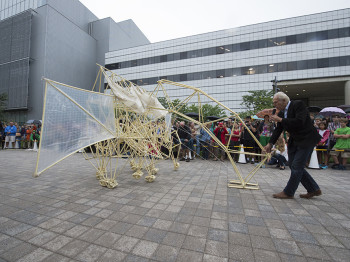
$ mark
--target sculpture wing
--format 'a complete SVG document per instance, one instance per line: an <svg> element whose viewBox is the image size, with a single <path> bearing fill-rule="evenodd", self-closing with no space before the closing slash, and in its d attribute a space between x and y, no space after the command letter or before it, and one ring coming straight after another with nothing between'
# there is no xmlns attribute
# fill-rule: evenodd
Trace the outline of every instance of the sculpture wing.
<svg viewBox="0 0 350 262"><path fill-rule="evenodd" d="M34 176L38 176L44 171L70 155L88 146L107 139L115 137L116 131L115 126L114 103L114 97L100 93L80 89L49 80L46 80L46 88L44 104L43 121L40 144L37 161L37 164Z"/></svg>

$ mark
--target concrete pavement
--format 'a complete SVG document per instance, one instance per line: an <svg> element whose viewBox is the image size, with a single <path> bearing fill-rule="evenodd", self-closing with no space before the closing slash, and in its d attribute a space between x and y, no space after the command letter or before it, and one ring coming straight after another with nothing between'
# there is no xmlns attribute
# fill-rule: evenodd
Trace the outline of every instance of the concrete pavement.
<svg viewBox="0 0 350 262"><path fill-rule="evenodd" d="M153 183L133 179L131 170L128 166L118 177L119 186L113 190L101 187L95 177L95 172L89 162L84 160L81 154L75 154L47 171L38 178L32 177L36 161L36 153L24 150L0 150L0 261L184 261L188 262L203 261L350 261L350 171L320 170L309 170L322 189L323 195L309 200L298 198L299 193L305 193L301 185L294 200L274 200L271 195L282 190L290 175L289 168L284 171L271 167L259 170L255 177L260 186L260 190L243 190L226 187L228 180L235 179L228 162L196 160L188 163L182 162L179 170L174 172L170 160L159 162L159 174ZM251 168L251 164L238 164L244 174Z"/></svg>

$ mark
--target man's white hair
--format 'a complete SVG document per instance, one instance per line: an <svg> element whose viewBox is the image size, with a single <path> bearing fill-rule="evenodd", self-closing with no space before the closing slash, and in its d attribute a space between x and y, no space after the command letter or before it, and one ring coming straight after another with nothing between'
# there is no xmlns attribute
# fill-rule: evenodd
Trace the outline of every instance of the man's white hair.
<svg viewBox="0 0 350 262"><path fill-rule="evenodd" d="M290 98L283 92L278 92L273 96L279 100L283 100L287 102L287 104L290 100Z"/></svg>

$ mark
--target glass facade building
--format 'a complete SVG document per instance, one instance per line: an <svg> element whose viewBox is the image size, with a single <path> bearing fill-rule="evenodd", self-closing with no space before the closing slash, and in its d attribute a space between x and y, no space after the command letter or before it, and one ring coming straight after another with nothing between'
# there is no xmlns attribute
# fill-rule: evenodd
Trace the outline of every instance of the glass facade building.
<svg viewBox="0 0 350 262"><path fill-rule="evenodd" d="M116 50L133 46L149 44L148 40L131 20L115 23L111 18L99 19L78 0L0 0L0 94L5 93L8 97L5 110L6 115L4 120L22 123L28 120L42 118L44 91L44 84L43 77L85 89L91 89L94 83L98 69L95 63L104 64L105 53L111 50Z"/></svg>
<svg viewBox="0 0 350 262"><path fill-rule="evenodd" d="M346 84L350 76L350 9L339 10L263 23L160 42L142 46L110 52L106 54L106 67L148 90L153 90L158 79L166 79L200 88L235 111L240 111L244 110L241 105L243 95L252 90L271 89L272 85L271 81L276 77L279 81L280 89L288 93L292 99L303 98L308 105L326 106L344 104L346 100ZM172 99L183 99L187 94L186 90L173 87L168 93ZM322 83L326 80L332 82L327 88L332 88L333 82L337 82L337 92L330 94L325 91L327 85L316 83ZM294 87L288 82L298 83ZM298 92L301 87L303 93Z"/></svg>

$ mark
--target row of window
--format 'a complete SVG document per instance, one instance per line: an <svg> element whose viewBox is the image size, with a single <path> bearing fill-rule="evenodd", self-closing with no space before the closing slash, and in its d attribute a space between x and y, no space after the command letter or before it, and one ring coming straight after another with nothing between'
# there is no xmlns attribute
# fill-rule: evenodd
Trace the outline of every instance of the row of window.
<svg viewBox="0 0 350 262"><path fill-rule="evenodd" d="M105 67L110 70L121 69L138 66L160 63L173 61L192 58L209 56L213 55L257 49L271 47L302 43L332 39L347 37L350 37L350 27L343 28L335 29L313 32L272 38L239 43L195 50L164 55L133 60L109 64Z"/></svg>
<svg viewBox="0 0 350 262"><path fill-rule="evenodd" d="M305 60L286 62L266 64L262 65L256 65L243 67L223 69L190 73L173 75L156 77L141 79L133 80L129 80L132 82L140 86L145 85L151 85L156 84L159 79L164 79L176 82L190 81L208 79L230 77L245 75L249 75L269 73L312 69L333 67L346 66L350 66L350 56L343 56L337 57Z"/></svg>

